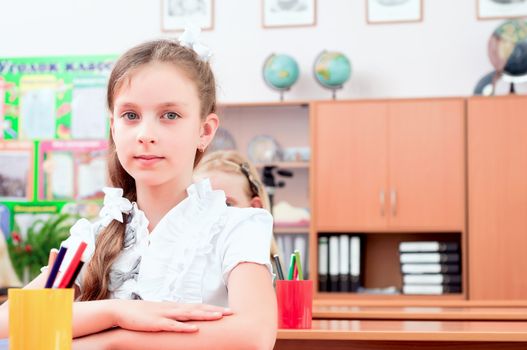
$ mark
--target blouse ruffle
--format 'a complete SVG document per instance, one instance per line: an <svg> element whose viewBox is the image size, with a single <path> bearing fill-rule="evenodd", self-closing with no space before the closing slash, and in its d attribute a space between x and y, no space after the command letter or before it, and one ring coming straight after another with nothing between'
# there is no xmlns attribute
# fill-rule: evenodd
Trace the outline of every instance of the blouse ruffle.
<svg viewBox="0 0 527 350"><path fill-rule="evenodd" d="M159 223L151 234L150 241L150 246L143 256L139 275L137 292L143 299L154 300L169 300L177 302L194 303L201 303L203 299L202 291L203 279L207 263L207 258L213 248L213 240L223 229L226 219L225 195L223 191L213 191L208 179L190 186L187 190L188 197L166 215Z"/></svg>
<svg viewBox="0 0 527 350"><path fill-rule="evenodd" d="M209 180L205 179L187 188L188 196L163 217L152 232L148 232L149 222L144 213L133 203L122 197L122 189L106 188L104 206L100 213L101 219L93 223L85 219L80 220L71 228L71 235L63 244L67 246L73 246L83 241L87 243L84 261L89 261L95 249L95 243L99 232L113 220L123 221L123 212L128 214L122 253L114 261L110 271L109 289L111 298L128 299L141 299L155 301L167 300L184 303L203 303L203 293L204 277L214 255L213 249L218 249L217 241L221 232L225 231L229 218L224 191L212 190ZM269 231L269 237L265 236L264 241L272 235L272 219L265 211L269 218L264 231ZM82 288L82 279L80 275L76 282ZM241 215L236 220L247 219L247 216ZM253 261L263 263L270 269L268 262ZM75 249L67 249L73 255ZM260 255L268 257L268 251Z"/></svg>

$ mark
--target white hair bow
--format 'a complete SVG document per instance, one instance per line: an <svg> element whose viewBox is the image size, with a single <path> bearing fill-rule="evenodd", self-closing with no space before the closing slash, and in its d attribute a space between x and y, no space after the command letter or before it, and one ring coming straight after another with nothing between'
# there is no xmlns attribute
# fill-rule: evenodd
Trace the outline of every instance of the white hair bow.
<svg viewBox="0 0 527 350"><path fill-rule="evenodd" d="M123 223L123 213L127 214L131 212L132 208L132 203L128 199L123 197L123 190L120 188L116 188L104 187L103 191L105 194L104 201L104 205L102 209L99 214L102 219L101 224L106 227L112 220L116 220Z"/></svg>
<svg viewBox="0 0 527 350"><path fill-rule="evenodd" d="M187 26L181 36L179 37L179 41L182 46L190 48L194 50L203 61L208 61L212 55L211 51L208 47L204 45L199 42L199 38L201 31L200 27L194 26Z"/></svg>

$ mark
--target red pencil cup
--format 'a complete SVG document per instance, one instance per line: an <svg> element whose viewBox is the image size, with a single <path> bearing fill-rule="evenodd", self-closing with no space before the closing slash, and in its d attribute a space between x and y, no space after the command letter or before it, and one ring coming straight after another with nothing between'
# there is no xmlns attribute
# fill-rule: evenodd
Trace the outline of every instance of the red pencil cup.
<svg viewBox="0 0 527 350"><path fill-rule="evenodd" d="M278 309L278 328L283 329L310 329L312 320L312 310L313 288L312 280L276 280L276 289Z"/></svg>

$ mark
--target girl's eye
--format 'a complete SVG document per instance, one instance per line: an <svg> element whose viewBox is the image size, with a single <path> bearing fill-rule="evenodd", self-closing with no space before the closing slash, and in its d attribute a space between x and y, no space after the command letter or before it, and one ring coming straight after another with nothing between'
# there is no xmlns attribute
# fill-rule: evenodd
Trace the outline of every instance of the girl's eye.
<svg viewBox="0 0 527 350"><path fill-rule="evenodd" d="M123 117L129 120L135 120L139 118L138 114L133 112L127 112L122 115L122 117Z"/></svg>
<svg viewBox="0 0 527 350"><path fill-rule="evenodd" d="M164 114L163 117L170 120L174 120L181 117L180 116L180 115L174 112L168 112Z"/></svg>

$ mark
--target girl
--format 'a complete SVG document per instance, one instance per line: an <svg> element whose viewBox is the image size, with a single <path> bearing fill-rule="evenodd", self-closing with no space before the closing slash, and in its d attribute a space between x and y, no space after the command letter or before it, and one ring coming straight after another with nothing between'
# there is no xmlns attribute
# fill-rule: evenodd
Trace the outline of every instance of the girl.
<svg viewBox="0 0 527 350"><path fill-rule="evenodd" d="M227 207L224 192L212 190L208 179L192 184L193 168L212 139L217 128L215 82L204 48L194 40L196 36L184 34L180 43L164 40L149 42L131 49L116 62L109 79L107 99L111 115L110 157L109 166L111 184L117 188L107 189L100 221L93 224L81 219L71 230L71 237L64 243L71 248L80 240L88 243L87 256L92 255L78 280L79 302L74 302L73 337L85 336L74 341L74 348L81 349L182 349L222 348L237 349L272 349L276 334L276 308L268 255L272 232L272 218L267 211L260 209ZM45 272L32 285L43 285ZM179 323L200 320L209 322ZM1 326L4 337L6 327Z"/></svg>
<svg viewBox="0 0 527 350"><path fill-rule="evenodd" d="M206 178L210 179L212 188L222 190L226 193L227 205L236 207L245 208L249 207L258 208L262 208L270 212L271 210L268 196L256 168L242 155L239 152L230 150L223 151L219 150L205 155L196 168L194 174L194 179L198 181ZM273 236L270 253L271 258L275 255L280 255L277 243Z"/></svg>

